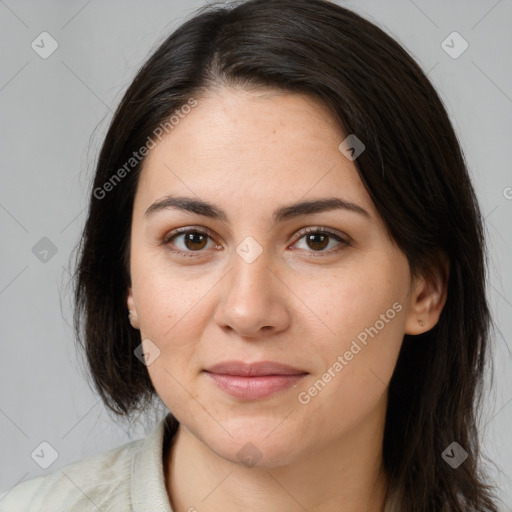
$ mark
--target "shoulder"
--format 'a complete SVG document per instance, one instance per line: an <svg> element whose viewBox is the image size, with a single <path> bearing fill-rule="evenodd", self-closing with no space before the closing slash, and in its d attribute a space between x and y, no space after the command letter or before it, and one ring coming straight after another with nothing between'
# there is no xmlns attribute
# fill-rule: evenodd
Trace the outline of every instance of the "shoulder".
<svg viewBox="0 0 512 512"><path fill-rule="evenodd" d="M17 485L13 488L0 494L0 512L47 512L60 510L95 511L101 510L105 512L120 510L125 503L129 505L130 498L130 481L133 459L143 446L144 438L123 445L105 452L86 457L76 462L67 465L53 473L28 480Z"/></svg>

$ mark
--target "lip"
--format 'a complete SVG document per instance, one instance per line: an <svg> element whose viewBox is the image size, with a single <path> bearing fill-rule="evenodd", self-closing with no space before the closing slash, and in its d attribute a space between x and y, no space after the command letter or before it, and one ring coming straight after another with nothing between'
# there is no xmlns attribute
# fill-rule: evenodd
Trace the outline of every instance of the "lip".
<svg viewBox="0 0 512 512"><path fill-rule="evenodd" d="M276 375L295 375L308 373L306 371L284 364L271 361L263 361L248 363L233 360L219 363L204 370L210 373L235 375L240 376L251 376L249 377Z"/></svg>
<svg viewBox="0 0 512 512"><path fill-rule="evenodd" d="M243 400L255 400L265 398L294 385L309 372L284 364L270 361L263 361L251 363L247 363L240 361L227 361L215 365L205 370L207 374L221 390L234 397Z"/></svg>

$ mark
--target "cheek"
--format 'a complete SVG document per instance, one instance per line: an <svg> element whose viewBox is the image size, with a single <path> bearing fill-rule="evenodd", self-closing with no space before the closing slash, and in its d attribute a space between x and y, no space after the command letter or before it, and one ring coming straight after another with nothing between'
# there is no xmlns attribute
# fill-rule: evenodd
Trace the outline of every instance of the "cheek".
<svg viewBox="0 0 512 512"><path fill-rule="evenodd" d="M400 333L403 326L404 297L407 283L400 281L401 270L393 269L386 260L379 263L354 265L349 268L338 271L330 276L315 280L305 279L296 283L301 285L296 289L299 296L306 298L305 303L316 315L311 319L325 335L316 340L330 357L350 349L351 342L358 338L364 343L365 337L369 339L401 339Z"/></svg>
<svg viewBox="0 0 512 512"><path fill-rule="evenodd" d="M340 418L349 423L356 422L373 408L385 392L395 367L403 338L405 322L405 301L406 280L394 279L390 276L407 275L386 263L369 267L353 268L347 278L337 276L332 278L322 292L306 287L300 292L311 299L312 309L319 312L321 331L327 335L317 336L315 340L316 356L322 359L317 371L299 391L303 392L300 402L320 417Z"/></svg>
<svg viewBox="0 0 512 512"><path fill-rule="evenodd" d="M160 356L147 368L156 387L161 381L167 391L170 387L180 390L179 383L185 384L199 370L202 354L198 347L204 336L204 330L214 313L214 305L210 299L216 292L215 285L221 285L222 274L190 267L182 268L165 256L165 252L161 249L155 253L141 251L133 257L133 292L135 297L140 326L141 338L152 340L160 351Z"/></svg>
<svg viewBox="0 0 512 512"><path fill-rule="evenodd" d="M157 355L147 367L153 385L168 407L185 392L180 383L185 386L190 377L190 372L194 371L195 356L197 351L197 342L201 339L202 321L198 319L198 314L205 315L204 308L200 307L204 292L194 279L189 280L161 268L148 267L144 269L140 266L133 276L133 288L139 320L141 340L151 340L150 345Z"/></svg>
<svg viewBox="0 0 512 512"><path fill-rule="evenodd" d="M193 329L189 332L192 339L195 322L191 320L203 312L203 308L198 308L206 293L208 284L205 280L186 272L181 272L162 261L158 258L156 262L147 257L145 264L146 268L141 267L134 280L133 287L141 329L141 334L155 340L164 345L178 338L175 334L185 329ZM178 339L183 340L182 335Z"/></svg>
<svg viewBox="0 0 512 512"><path fill-rule="evenodd" d="M140 305L141 335L143 339L149 338L158 347L159 355L147 368L152 382L159 396L169 409L177 412L190 410L196 402L190 399L197 395L191 380L197 369L197 361L198 343L202 335L203 321L198 318L198 314L204 314L203 308L199 307L201 298L204 294L200 289L178 279L171 279L167 276L154 275L148 275L145 283ZM198 409L195 414L201 414Z"/></svg>

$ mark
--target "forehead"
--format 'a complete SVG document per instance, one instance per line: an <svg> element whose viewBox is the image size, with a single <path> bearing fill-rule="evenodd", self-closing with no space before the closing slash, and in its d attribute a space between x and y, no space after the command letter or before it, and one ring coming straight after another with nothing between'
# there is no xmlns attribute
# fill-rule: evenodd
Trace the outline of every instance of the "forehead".
<svg viewBox="0 0 512 512"><path fill-rule="evenodd" d="M239 207L250 207L254 209L286 203L295 200L337 195L348 201L357 202L369 212L375 212L371 201L359 177L354 163L346 158L338 148L345 137L326 108L316 100L304 95L271 90L252 91L221 87L197 99L197 105L184 115L169 133L149 151L144 163L137 193L139 200L147 204L169 193L180 193L188 196L195 195L206 200L237 202Z"/></svg>

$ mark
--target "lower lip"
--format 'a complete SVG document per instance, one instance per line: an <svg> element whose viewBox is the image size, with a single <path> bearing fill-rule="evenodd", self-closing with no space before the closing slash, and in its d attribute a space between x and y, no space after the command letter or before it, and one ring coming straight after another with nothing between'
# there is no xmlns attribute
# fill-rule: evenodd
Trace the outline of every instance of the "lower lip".
<svg viewBox="0 0 512 512"><path fill-rule="evenodd" d="M234 397L244 400L255 400L264 398L272 395L277 392L291 387L300 381L306 374L283 375L273 375L248 377L235 375L221 374L206 372L219 388Z"/></svg>

